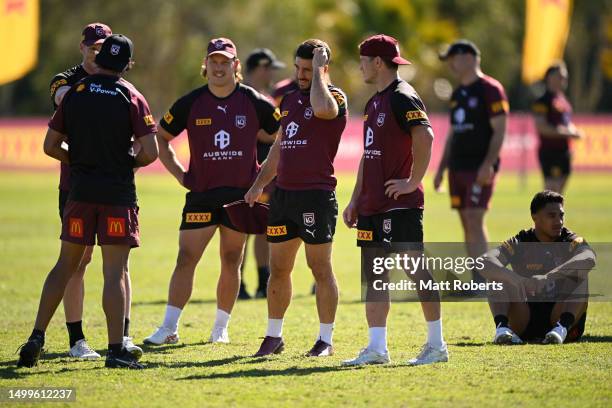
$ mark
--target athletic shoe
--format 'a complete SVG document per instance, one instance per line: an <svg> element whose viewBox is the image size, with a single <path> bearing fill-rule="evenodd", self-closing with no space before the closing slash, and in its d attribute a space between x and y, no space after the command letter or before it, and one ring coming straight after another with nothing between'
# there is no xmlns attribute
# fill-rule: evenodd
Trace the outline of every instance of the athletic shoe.
<svg viewBox="0 0 612 408"><path fill-rule="evenodd" d="M133 341L132 337L124 336L123 339L123 346L136 360L136 361L140 360L143 354L143 350L139 347L134 344Z"/></svg>
<svg viewBox="0 0 612 408"><path fill-rule="evenodd" d="M44 338L39 336L35 336L27 340L27 342L20 347L19 359L16 367L33 367L37 365L41 354L43 352Z"/></svg>
<svg viewBox="0 0 612 408"><path fill-rule="evenodd" d="M275 354L280 354L284 349L285 344L284 343L282 337L276 337L266 336L263 341L258 351L254 355L254 357L261 357L270 355Z"/></svg>
<svg viewBox="0 0 612 408"><path fill-rule="evenodd" d="M412 359L407 362L407 364L412 366L423 365L441 362L447 362L449 357L448 350L445 343L441 349L437 349L426 343L423 347L420 353L417 357Z"/></svg>
<svg viewBox="0 0 612 408"><path fill-rule="evenodd" d="M156 331L150 336L144 339L144 344L154 345L171 344L176 344L179 340L178 331L173 331L167 328L163 327L158 327Z"/></svg>
<svg viewBox="0 0 612 408"><path fill-rule="evenodd" d="M259 289L258 287L255 297L258 298L266 298L267 296L267 289L264 287L260 287Z"/></svg>
<svg viewBox="0 0 612 408"><path fill-rule="evenodd" d="M374 364L386 364L390 362L390 357L388 352L380 353L365 348L360 351L359 355L355 358L350 360L346 360L342 362L342 366L358 366Z"/></svg>
<svg viewBox="0 0 612 408"><path fill-rule="evenodd" d="M524 344L521 338L508 327L497 327L495 335L493 341L494 344L502 345L519 344Z"/></svg>
<svg viewBox="0 0 612 408"><path fill-rule="evenodd" d="M90 359L99 359L101 356L89 346L85 339L81 339L76 342L74 346L70 349L69 353L70 357L89 360Z"/></svg>
<svg viewBox="0 0 612 408"><path fill-rule="evenodd" d="M543 342L545 344L561 344L565 341L567 334L567 329L559 323L557 323L557 326L547 333Z"/></svg>
<svg viewBox="0 0 612 408"><path fill-rule="evenodd" d="M105 365L108 368L116 368L139 369L143 369L144 365L140 364L135 357L124 348L122 348L121 353L116 355L111 351L109 350L106 356L106 360Z"/></svg>
<svg viewBox="0 0 612 408"><path fill-rule="evenodd" d="M333 355L333 349L332 345L327 343L319 338L315 343L311 350L305 355L308 357L322 357L329 356Z"/></svg>
<svg viewBox="0 0 612 408"><path fill-rule="evenodd" d="M216 327L216 325L213 329L208 341L211 343L224 343L226 344L230 342L228 331L228 329L223 327Z"/></svg>
<svg viewBox="0 0 612 408"><path fill-rule="evenodd" d="M241 283L240 285L238 297L239 300L247 300L251 299L251 297L249 293L246 290L245 286Z"/></svg>

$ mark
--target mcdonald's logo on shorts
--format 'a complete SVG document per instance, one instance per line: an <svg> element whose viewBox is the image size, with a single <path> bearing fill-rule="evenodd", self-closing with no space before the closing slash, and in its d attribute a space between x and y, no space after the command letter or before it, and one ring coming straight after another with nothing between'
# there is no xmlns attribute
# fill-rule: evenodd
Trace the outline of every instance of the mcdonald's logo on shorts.
<svg viewBox="0 0 612 408"><path fill-rule="evenodd" d="M79 218L74 218L70 217L69 220L69 236L79 238L83 238L83 219Z"/></svg>
<svg viewBox="0 0 612 408"><path fill-rule="evenodd" d="M270 236L280 236L287 235L287 229L286 225L281 225L283 226L268 226L267 229L267 235Z"/></svg>
<svg viewBox="0 0 612 408"><path fill-rule="evenodd" d="M125 222L125 218L121 218L107 217L107 235L113 237L122 237L126 236Z"/></svg>
<svg viewBox="0 0 612 408"><path fill-rule="evenodd" d="M358 230L357 233L357 240L366 241L372 241L373 239L373 233L372 231L362 230Z"/></svg>

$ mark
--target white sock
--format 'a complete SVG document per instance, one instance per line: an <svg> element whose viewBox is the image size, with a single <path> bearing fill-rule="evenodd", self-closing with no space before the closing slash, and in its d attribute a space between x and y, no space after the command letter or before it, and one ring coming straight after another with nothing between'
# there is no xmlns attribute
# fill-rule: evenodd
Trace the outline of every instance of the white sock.
<svg viewBox="0 0 612 408"><path fill-rule="evenodd" d="M427 340L428 344L435 348L439 349L444 346L444 342L442 332L442 323L441 319L434 321L427 321L428 331Z"/></svg>
<svg viewBox="0 0 612 408"><path fill-rule="evenodd" d="M220 309L217 309L216 313L216 317L214 325L216 327L223 328L227 328L231 315L224 311Z"/></svg>
<svg viewBox="0 0 612 408"><path fill-rule="evenodd" d="M381 354L387 353L387 327L369 327L369 343L367 347L369 350L377 352Z"/></svg>
<svg viewBox="0 0 612 408"><path fill-rule="evenodd" d="M282 337L282 335L283 319L268 319L268 325L267 329L266 336L275 337Z"/></svg>
<svg viewBox="0 0 612 408"><path fill-rule="evenodd" d="M164 320L162 326L174 332L176 332L178 328L178 324L182 311L182 309L168 304L166 308L166 312Z"/></svg>
<svg viewBox="0 0 612 408"><path fill-rule="evenodd" d="M320 323L319 339L320 339L328 344L332 344L333 331L334 327L334 323L327 324L325 323Z"/></svg>

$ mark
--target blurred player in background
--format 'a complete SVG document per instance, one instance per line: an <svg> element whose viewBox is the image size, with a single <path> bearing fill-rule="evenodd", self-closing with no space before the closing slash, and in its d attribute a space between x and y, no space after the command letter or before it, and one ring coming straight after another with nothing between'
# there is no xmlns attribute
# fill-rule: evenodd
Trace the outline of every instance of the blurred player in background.
<svg viewBox="0 0 612 408"><path fill-rule="evenodd" d="M276 70L284 68L287 65L276 59L275 55L268 48L257 48L250 53L246 61L246 68L244 84L250 86L274 103L274 99L269 94L272 83L273 74ZM269 249L265 234L255 235L254 244L254 251L258 275L258 286L255 295L258 298L266 298L267 284L269 276ZM260 164L264 162L274 141L274 137L261 132L258 136L257 147L257 160ZM267 203L274 188L274 182L271 182L266 188L264 193L260 199L261 202ZM251 297L246 289L244 279L241 279L240 288L238 296L239 299L250 299ZM248 252L248 236L240 274L244 275L244 265L246 261L246 256Z"/></svg>
<svg viewBox="0 0 612 408"><path fill-rule="evenodd" d="M534 103L532 108L540 141L538 155L545 182L545 189L563 193L566 184L571 171L571 158L570 140L582 138L582 133L571 121L572 107L564 93L567 86L568 72L564 63L560 62L549 67L545 74L544 81L546 89L545 93Z"/></svg>
<svg viewBox="0 0 612 408"><path fill-rule="evenodd" d="M115 368L144 368L137 361L142 355L134 355L127 351L123 343L126 296L124 288L125 270L131 248L139 246L138 210L133 167L148 165L157 158L158 152L155 136L157 129L146 100L132 85L121 77L129 68L133 52L132 42L123 35L111 35L105 39L94 61L98 68L95 74L85 77L66 92L49 125L44 144L45 154L70 165L71 178L68 200L64 209L59 260L48 275L43 288L34 329L28 341L21 349L18 365L29 367L36 365L44 344L46 329L64 294L67 283L77 272L87 247L95 244L96 235L102 252L104 277L103 308L106 315L108 332L108 350L105 366ZM134 138L139 140L141 148L135 158L131 153ZM67 139L69 151L63 149L62 144Z"/></svg>
<svg viewBox="0 0 612 408"><path fill-rule="evenodd" d="M179 318L192 293L195 269L215 232L219 229L221 270L217 287L217 308L215 321L208 341L216 343L229 343L228 327L231 313L238 294L240 283L240 269L247 234L238 230L232 223L223 205L242 199L255 178L259 168L256 158L256 144L259 134L264 133L270 138L278 131L280 114L264 95L241 83L240 63L234 43L226 38L217 38L209 42L202 73L209 83L194 90L176 101L160 121L158 140L160 147L160 160L169 172L188 190L180 227L178 259L170 281L167 307L162 325L150 336L145 339L145 343L157 345L177 343ZM190 163L187 171L178 160L169 142L183 131L187 131L190 150Z"/></svg>
<svg viewBox="0 0 612 408"><path fill-rule="evenodd" d="M82 323L84 292L84 274L87 266L91 261L93 246L88 246L85 251L77 273L72 276L67 285L63 300L70 345L69 355L76 358L89 359L97 359L101 356L91 348L86 341L83 332ZM54 76L49 87L54 110L56 110L66 92L77 82L87 76L96 72L95 58L105 38L112 34L111 27L101 23L91 23L84 28L82 34L82 40L79 47L83 58L82 63ZM124 288L126 295L126 304L124 328L124 344L128 350L136 354L142 354L142 350L134 344L129 334L131 303L131 281L127 262L125 266L126 277L124 281ZM59 205L60 220L62 217L68 197L70 185L70 168L68 164L60 163Z"/></svg>
<svg viewBox="0 0 612 408"><path fill-rule="evenodd" d="M520 344L524 341L541 341L556 344L578 340L584 332L588 305L588 273L595 265L595 254L584 239L565 227L564 197L550 190L535 194L530 207L534 228L523 230L497 248L487 252L483 274L488 280L504 282L504 292L491 292L489 302L496 328L493 343L498 344Z"/></svg>
<svg viewBox="0 0 612 408"><path fill-rule="evenodd" d="M399 45L395 38L383 34L370 37L360 44L360 69L365 83L375 85L377 92L366 104L364 115L364 153L361 159L355 187L350 201L343 214L344 223L350 228L358 228L357 243L361 248L363 266L370 269L362 270L371 288L371 268L374 257L383 257L388 253L403 253L413 257L421 256L423 245L423 222L424 194L422 182L430 160L432 142L434 136L422 101L412 86L399 77L398 68L411 63L400 56ZM387 344L387 319L390 308L389 292L384 292L375 300L370 292L366 297L366 315L369 331L369 344L353 359L344 361L342 364L351 366L388 363L390 359ZM443 338L439 295L437 291L417 290L428 329L427 341L418 356L408 361L409 365L421 365L448 361L448 350ZM423 268L408 275L416 282L432 281L432 276Z"/></svg>
<svg viewBox="0 0 612 408"><path fill-rule="evenodd" d="M459 85L452 94L450 105L451 126L447 138L444 152L434 179L434 188L439 191L445 171L448 167L448 179L452 209L458 209L465 236L466 248L469 256L476 258L487 251L488 238L484 220L494 189L496 177L500 165L499 156L505 135L509 104L503 87L498 81L482 72L480 66L480 51L472 42L465 40L458 40L439 56L441 60L446 61L452 73L459 80ZM474 272L474 280L483 281L479 274Z"/></svg>
<svg viewBox="0 0 612 408"><path fill-rule="evenodd" d="M332 242L335 231L338 210L335 192L337 181L334 175L333 163L347 119L347 106L346 97L342 90L332 85L329 74L330 50L326 43L317 39L310 39L299 45L295 55L295 66L299 89L285 95L280 103L282 132L277 139L254 184L245 196L245 200L251 205L261 197L264 187L277 175L276 188L271 199L267 233L270 249L271 274L268 289L268 326L265 338L255 356L263 356L280 353L284 348L282 335L283 319L292 297L291 275L297 252L304 241L307 263L317 283L316 301L320 324L319 335L307 356L316 357L333 355L332 338L338 299L338 290L331 262Z"/></svg>

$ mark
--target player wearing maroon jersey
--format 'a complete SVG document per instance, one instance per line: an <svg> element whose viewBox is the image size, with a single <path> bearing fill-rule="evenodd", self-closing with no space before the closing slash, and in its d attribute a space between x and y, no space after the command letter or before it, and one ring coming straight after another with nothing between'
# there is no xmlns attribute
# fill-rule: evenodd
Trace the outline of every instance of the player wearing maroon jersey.
<svg viewBox="0 0 612 408"><path fill-rule="evenodd" d="M368 38L360 44L360 67L364 81L375 86L378 92L366 103L364 119L364 153L361 159L356 183L351 200L343 214L344 223L350 228L358 228L357 241L361 248L363 273L368 283L368 294L366 298L366 314L369 330L369 343L356 358L344 361L344 365L382 364L390 361L387 345L387 318L390 307L388 291L374 301L371 292L373 275L371 268L374 257L385 256L389 251L417 257L422 253L424 196L422 183L430 158L433 134L423 103L413 87L399 77L398 66L411 63L400 56L398 41L394 37L380 34ZM411 366L448 361L448 351L443 338L439 296L437 291L418 290L418 294L428 328L427 342L418 356L408 362ZM432 281L432 278L426 270L418 270L409 277L418 282Z"/></svg>
<svg viewBox="0 0 612 408"><path fill-rule="evenodd" d="M484 74L480 68L480 51L471 41L459 40L454 43L439 57L447 62L451 71L458 79L461 84L454 91L451 98L451 125L447 138L444 152L434 179L434 188L439 191L445 170L449 170L448 179L452 208L458 209L465 237L466 249L469 256L475 258L487 251L488 238L484 220L494 188L497 173L499 169L499 154L505 135L509 106L503 86L495 79ZM482 280L478 273L473 272L475 280Z"/></svg>
<svg viewBox="0 0 612 408"><path fill-rule="evenodd" d="M584 333L588 303L588 273L595 265L595 254L583 238L564 227L564 197L550 190L535 194L530 207L534 228L523 230L497 248L488 252L485 257L485 267L482 273L488 280L502 282L504 291L490 293L489 303L496 327L496 332L493 340L494 344L519 344L525 341L542 340L546 343L558 344L578 340Z"/></svg>
<svg viewBox="0 0 612 408"><path fill-rule="evenodd" d="M576 128L571 119L572 107L564 94L564 90L567 86L568 72L564 63L557 63L547 69L544 79L546 90L544 94L534 102L532 109L534 114L536 126L540 140L538 155L545 182L545 189L562 193L564 189L571 171L571 157L570 140L582 138L582 132Z"/></svg>
<svg viewBox="0 0 612 408"><path fill-rule="evenodd" d="M130 66L132 54L132 43L126 36L112 35L105 39L95 59L98 71L78 82L65 93L61 103L50 122L44 145L45 154L70 165L70 191L63 215L60 256L55 266L48 275L44 285L34 329L28 341L21 349L18 365L31 367L37 363L44 341L44 333L63 295L68 281L76 273L87 246L94 245L96 237L102 251L104 279L103 306L107 319L109 342L106 367L143 368L137 361L141 357L130 354L123 345L125 303L126 299L123 284L125 267L131 248L139 246L138 211L133 167L145 166L157 159L156 126L145 99L132 85L120 77ZM134 157L131 153L134 138L140 141L141 151ZM68 152L60 146L65 140L70 147Z"/></svg>
<svg viewBox="0 0 612 408"><path fill-rule="evenodd" d="M267 98L250 87L241 84L240 63L234 43L226 38L217 38L209 42L202 74L208 81L207 85L198 88L177 100L161 120L158 140L160 147L160 160L169 172L188 190L179 233L179 251L176 265L170 282L168 302L164 322L153 334L144 340L149 344L172 344L178 342L178 323L180 316L192 293L195 269L206 247L218 229L220 234L221 271L217 287L217 311L210 342L229 343L228 326L231 312L237 297L240 281L240 268L246 238L246 234L233 225L223 205L242 199L245 193L256 177L259 168L256 156L256 143L260 132L273 135L278 131L280 114ZM187 172L178 160L169 142L184 131L187 133L190 151L189 167Z"/></svg>
<svg viewBox="0 0 612 408"><path fill-rule="evenodd" d="M273 74L276 70L284 68L285 64L277 59L273 52L266 48L257 48L250 53L246 61L246 68L244 84L250 86L265 96L274 104L274 98L269 94ZM266 298L267 284L269 277L269 249L265 234L255 235L253 246L258 275L258 286L255 295L258 298ZM274 141L274 137L261 132L258 136L257 147L257 159L260 164L265 160ZM241 281L238 299L250 299L251 297L247 291L243 278ZM266 187L265 197L262 197L261 201L267 203L274 188L274 182ZM243 276L244 265L248 251L248 238L245 247L245 253L241 270L241 275Z"/></svg>
<svg viewBox="0 0 612 408"><path fill-rule="evenodd" d="M329 73L330 49L326 43L317 39L310 39L299 45L295 55L295 66L299 89L285 95L280 104L282 131L273 146L257 179L244 198L251 206L261 195L264 187L276 176L276 188L271 201L267 233L270 249L271 273L268 288L268 327L266 335L256 356L263 356L282 352L284 345L282 334L283 319L292 296L291 274L298 249L304 241L307 261L315 279L317 287L316 295L320 326L319 335L307 356L328 356L333 353L332 335L338 299L338 291L331 263L332 241L334 235L337 216L337 203L335 193L336 180L334 174L333 162L347 119L346 97L342 91L331 84Z"/></svg>

